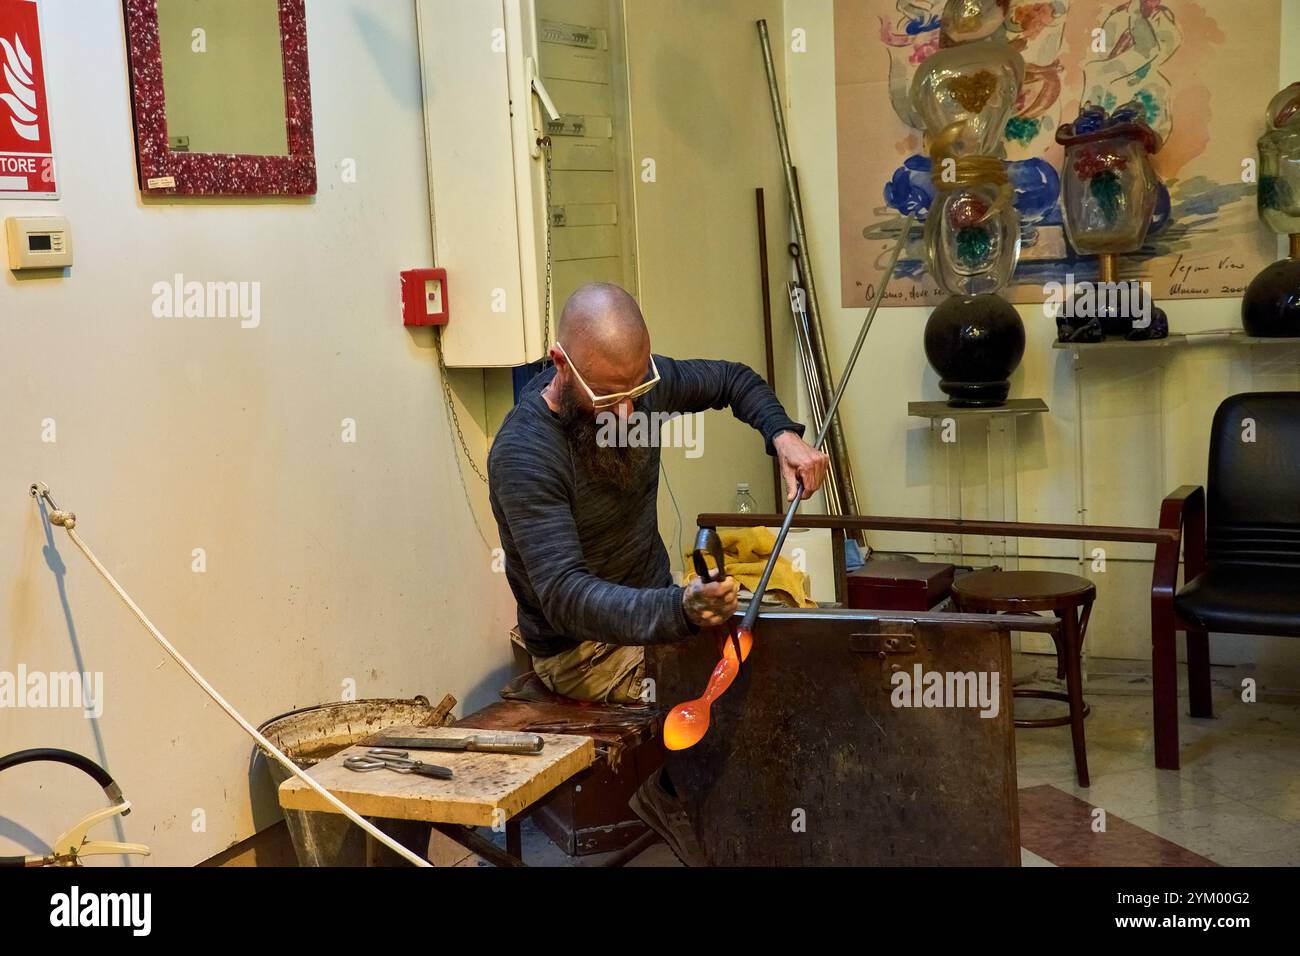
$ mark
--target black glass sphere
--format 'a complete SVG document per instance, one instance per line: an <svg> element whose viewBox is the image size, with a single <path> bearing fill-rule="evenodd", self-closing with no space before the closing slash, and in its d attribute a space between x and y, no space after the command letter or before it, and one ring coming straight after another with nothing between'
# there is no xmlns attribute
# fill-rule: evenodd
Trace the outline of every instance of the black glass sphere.
<svg viewBox="0 0 1300 956"><path fill-rule="evenodd" d="M1259 337L1300 337L1300 259L1284 259L1273 263L1258 274L1248 287L1242 300L1242 323L1248 335Z"/></svg>
<svg viewBox="0 0 1300 956"><path fill-rule="evenodd" d="M951 296L935 309L927 323L924 335L924 346L927 359L940 376L940 387L949 397L949 404L956 407L984 407L1004 405L1009 393L1009 378L1021 361L1025 347L1025 332L1022 320L1014 307L997 295L984 294L971 296Z"/></svg>

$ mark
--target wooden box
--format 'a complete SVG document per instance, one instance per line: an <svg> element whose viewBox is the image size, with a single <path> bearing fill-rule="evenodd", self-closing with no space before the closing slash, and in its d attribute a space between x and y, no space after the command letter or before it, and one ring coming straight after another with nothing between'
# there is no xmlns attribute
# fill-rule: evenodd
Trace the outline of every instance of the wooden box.
<svg viewBox="0 0 1300 956"><path fill-rule="evenodd" d="M906 561L868 560L863 567L847 574L847 606L856 609L927 611L938 605L949 595L954 575L954 566L950 564Z"/></svg>

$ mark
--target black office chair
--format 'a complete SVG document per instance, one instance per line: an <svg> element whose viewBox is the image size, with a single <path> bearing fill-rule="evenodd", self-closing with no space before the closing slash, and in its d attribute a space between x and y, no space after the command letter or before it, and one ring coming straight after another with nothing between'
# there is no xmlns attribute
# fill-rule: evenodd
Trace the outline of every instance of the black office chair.
<svg viewBox="0 0 1300 956"><path fill-rule="evenodd" d="M1237 394L1222 401L1213 418L1208 469L1208 494L1198 486L1184 486L1165 499L1161 514L1161 528L1182 528L1185 585L1174 593L1177 576L1177 545L1161 545L1156 564L1173 559L1172 574L1152 588L1155 750L1157 768L1178 769L1176 630L1186 631L1191 714L1195 717L1212 717L1208 644L1208 632L1300 636L1300 391Z"/></svg>

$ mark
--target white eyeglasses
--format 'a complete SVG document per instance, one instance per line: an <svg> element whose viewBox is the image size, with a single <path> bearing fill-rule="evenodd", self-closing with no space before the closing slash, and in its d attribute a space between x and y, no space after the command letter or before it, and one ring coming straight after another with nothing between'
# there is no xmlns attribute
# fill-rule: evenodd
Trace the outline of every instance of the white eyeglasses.
<svg viewBox="0 0 1300 956"><path fill-rule="evenodd" d="M661 379L652 355L650 359L650 370L652 377L632 389L622 392L597 396L584 380L562 345L557 340L556 345L564 356L569 368L588 395L594 407L598 410L612 408L624 401L638 398L651 390Z"/></svg>

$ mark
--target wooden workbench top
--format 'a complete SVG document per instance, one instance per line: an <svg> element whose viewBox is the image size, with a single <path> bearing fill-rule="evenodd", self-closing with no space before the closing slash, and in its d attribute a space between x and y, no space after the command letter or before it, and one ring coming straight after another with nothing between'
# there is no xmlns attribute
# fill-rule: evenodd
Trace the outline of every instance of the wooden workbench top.
<svg viewBox="0 0 1300 956"><path fill-rule="evenodd" d="M508 820L593 763L597 754L590 736L540 734L545 745L539 755L521 755L455 751L409 750L409 758L450 768L454 775L449 781L384 769L365 773L348 770L343 763L347 757L364 755L369 745L353 745L316 764L308 772L320 784L361 815L477 826L491 826ZM279 803L286 809L338 812L298 778L292 777L279 786ZM383 733L395 736L463 736L467 731L448 728L396 727L385 728Z"/></svg>

